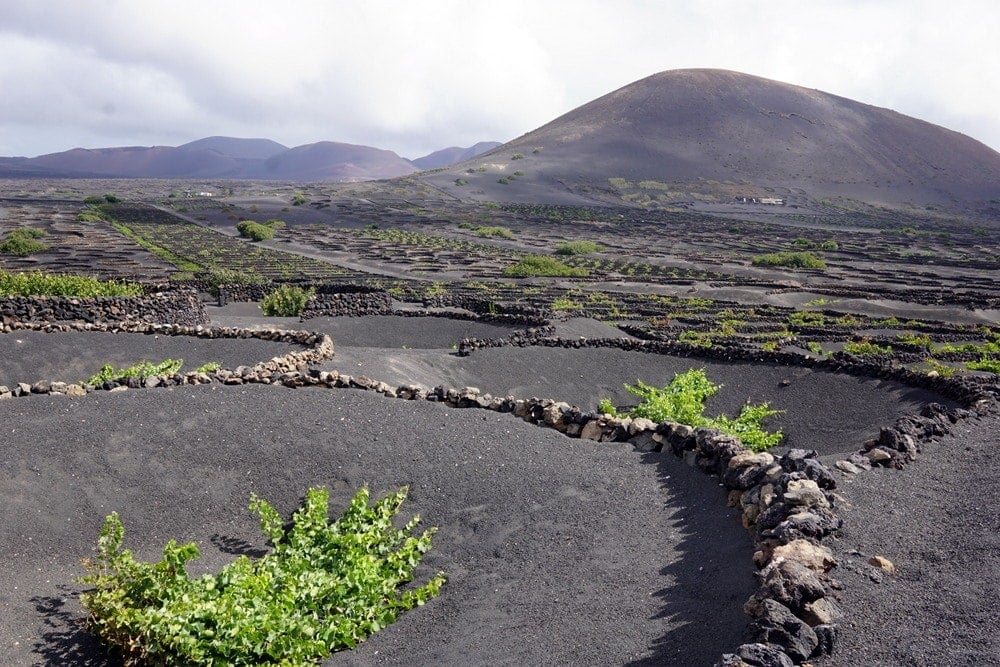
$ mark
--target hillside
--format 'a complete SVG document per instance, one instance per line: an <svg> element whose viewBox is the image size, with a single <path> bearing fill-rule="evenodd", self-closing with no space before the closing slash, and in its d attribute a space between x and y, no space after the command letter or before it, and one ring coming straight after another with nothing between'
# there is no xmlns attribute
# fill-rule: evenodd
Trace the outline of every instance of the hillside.
<svg viewBox="0 0 1000 667"><path fill-rule="evenodd" d="M595 195L640 199L643 180L656 197L674 191L680 200L695 192L727 200L739 195L798 194L813 198L839 196L873 202L900 203L951 203L1000 197L1000 154L968 136L901 114L815 90L724 70L690 69L663 72L637 81L580 107L497 149L426 178L460 197L542 201L582 191ZM517 170L524 175L509 178Z"/></svg>
<svg viewBox="0 0 1000 667"><path fill-rule="evenodd" d="M460 147L451 147L439 150L410 161L413 165L423 170L443 167L468 160L499 146L501 142L483 141L466 148Z"/></svg>

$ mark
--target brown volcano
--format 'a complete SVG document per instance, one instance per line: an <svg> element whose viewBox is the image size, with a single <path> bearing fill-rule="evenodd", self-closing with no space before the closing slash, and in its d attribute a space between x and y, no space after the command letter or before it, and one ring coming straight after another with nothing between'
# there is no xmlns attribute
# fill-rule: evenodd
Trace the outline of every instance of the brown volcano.
<svg viewBox="0 0 1000 667"><path fill-rule="evenodd" d="M633 83L582 106L505 145L430 178L444 187L459 176L473 187L451 187L457 196L480 189L501 199L537 199L547 190L557 192L563 183L607 186L609 178L677 184L717 181L728 191L748 186L781 192L800 191L811 197L842 196L872 202L951 203L1000 197L1000 153L965 135L886 109L818 91L736 72L708 69L665 71ZM518 169L525 174L510 183L497 185L498 177Z"/></svg>

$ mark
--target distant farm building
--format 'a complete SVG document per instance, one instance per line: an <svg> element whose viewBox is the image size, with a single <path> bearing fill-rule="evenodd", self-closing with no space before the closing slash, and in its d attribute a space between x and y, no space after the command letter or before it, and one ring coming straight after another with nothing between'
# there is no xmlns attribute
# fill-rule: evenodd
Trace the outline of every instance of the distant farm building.
<svg viewBox="0 0 1000 667"><path fill-rule="evenodd" d="M753 204L774 205L783 206L785 202L784 198L774 197L758 197L736 196L735 201L746 204Z"/></svg>

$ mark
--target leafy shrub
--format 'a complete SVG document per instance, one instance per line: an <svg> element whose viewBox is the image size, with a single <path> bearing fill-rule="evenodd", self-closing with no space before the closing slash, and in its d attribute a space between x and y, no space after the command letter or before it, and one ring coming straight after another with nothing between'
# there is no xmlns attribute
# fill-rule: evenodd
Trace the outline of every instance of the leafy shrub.
<svg viewBox="0 0 1000 667"><path fill-rule="evenodd" d="M236 225L237 229L242 237L251 239L256 242L270 239L274 237L275 231L274 227L251 220L243 220Z"/></svg>
<svg viewBox="0 0 1000 667"><path fill-rule="evenodd" d="M22 227L12 231L7 234L3 243L0 243L0 253L22 256L26 256L49 249L47 245L37 240L46 235L45 231L37 228L29 227Z"/></svg>
<svg viewBox="0 0 1000 667"><path fill-rule="evenodd" d="M630 416L650 419L655 422L671 421L695 427L710 427L738 437L745 446L755 451L762 451L775 445L784 437L781 431L769 432L762 429L762 420L779 413L766 403L757 405L745 404L735 419L722 415L712 418L704 416L705 401L722 387L711 382L703 369L692 369L676 375L666 387L658 388L637 381L636 385L624 385L627 391L641 398L642 402L629 412Z"/></svg>
<svg viewBox="0 0 1000 667"><path fill-rule="evenodd" d="M861 341L849 341L844 344L843 351L848 354L859 356L875 356L892 353L892 346L880 346L866 339Z"/></svg>
<svg viewBox="0 0 1000 667"><path fill-rule="evenodd" d="M966 366L969 370L989 372L1000 376L1000 359L996 359L990 358L984 355L978 361L968 362L967 361Z"/></svg>
<svg viewBox="0 0 1000 667"><path fill-rule="evenodd" d="M256 561L242 555L218 572L190 579L184 565L201 554L194 543L179 545L172 540L164 547L162 560L156 563L137 561L129 550L123 549L124 527L116 512L107 517L98 539L96 559L84 562L88 573L80 581L94 588L81 595L88 629L123 654L126 664L199 665L265 664L310 665L338 650L355 647L369 635L394 622L398 615L438 595L445 580L440 572L419 587L397 590L413 579L414 569L431 546L434 527L414 535L420 517L415 517L398 530L392 523L408 492L405 488L369 505L369 490L362 488L336 523L329 520L329 494L322 486L308 489L302 507L295 512L287 529L277 511L263 499L253 496L249 507L259 515L261 528L274 548Z"/></svg>
<svg viewBox="0 0 1000 667"><path fill-rule="evenodd" d="M752 265L757 266L782 266L792 268L817 269L825 269L826 265L824 261L807 251L792 252L787 251L778 252L754 256L752 259Z"/></svg>
<svg viewBox="0 0 1000 667"><path fill-rule="evenodd" d="M561 311L580 310L583 308L583 304L567 296L562 296L553 300L550 305L551 310L556 311Z"/></svg>
<svg viewBox="0 0 1000 667"><path fill-rule="evenodd" d="M222 368L221 363L213 361L204 364L194 369L194 372L206 374L214 372Z"/></svg>
<svg viewBox="0 0 1000 667"><path fill-rule="evenodd" d="M135 296L144 293L141 285L119 281L101 281L90 277L71 275L51 275L37 271L22 273L12 273L0 271L0 295L17 296L64 296L87 297L110 296Z"/></svg>
<svg viewBox="0 0 1000 667"><path fill-rule="evenodd" d="M831 240L826 240L821 243L819 247L821 250L830 251L835 251L839 249L839 245L835 241Z"/></svg>
<svg viewBox="0 0 1000 667"><path fill-rule="evenodd" d="M133 377L145 378L151 376L172 375L178 372L183 366L183 360L166 359L158 364L143 360L131 366L121 369L115 369L111 364L105 364L100 371L86 380L85 384L96 386L104 384L105 382Z"/></svg>
<svg viewBox="0 0 1000 667"><path fill-rule="evenodd" d="M823 349L821 343L814 341L810 341L806 343L807 349L812 353L818 355L823 355Z"/></svg>
<svg viewBox="0 0 1000 667"><path fill-rule="evenodd" d="M475 232L478 236L486 238L495 237L513 239L517 236L509 229L502 226L480 226L475 228Z"/></svg>
<svg viewBox="0 0 1000 667"><path fill-rule="evenodd" d="M305 289L296 285L282 284L276 290L265 296L261 303L262 312L267 316L287 317L300 316L309 300L315 293L315 289Z"/></svg>
<svg viewBox="0 0 1000 667"><path fill-rule="evenodd" d="M793 240L793 244L797 247L804 248L813 248L816 244L812 241L804 237L799 237Z"/></svg>
<svg viewBox="0 0 1000 667"><path fill-rule="evenodd" d="M678 341L686 343L690 345L707 348L712 347L713 342L710 333L708 332L693 330L685 330L678 337Z"/></svg>
<svg viewBox="0 0 1000 667"><path fill-rule="evenodd" d="M555 252L560 255L584 255L601 251L605 248L596 242L585 240L566 242L558 245Z"/></svg>
<svg viewBox="0 0 1000 667"><path fill-rule="evenodd" d="M825 316L820 312L804 310L806 311L795 311L788 316L788 323L793 325L804 326L822 326L825 322Z"/></svg>
<svg viewBox="0 0 1000 667"><path fill-rule="evenodd" d="M305 204L309 201L302 193L297 193L292 196L291 203L294 206L299 206Z"/></svg>
<svg viewBox="0 0 1000 667"><path fill-rule="evenodd" d="M615 417L619 416L617 408L613 404L610 399L604 398L599 401L598 408L598 412L602 414L607 414Z"/></svg>
<svg viewBox="0 0 1000 667"><path fill-rule="evenodd" d="M91 207L96 207L101 205L105 203L105 198L100 195L91 195L84 198L84 204Z"/></svg>
<svg viewBox="0 0 1000 667"><path fill-rule="evenodd" d="M523 159L524 155L520 153L516 153L512 154L510 159L512 160L516 160Z"/></svg>
<svg viewBox="0 0 1000 667"><path fill-rule="evenodd" d="M524 257L516 263L504 269L504 275L508 277L523 277L542 276L565 277L585 277L590 274L586 269L569 266L549 256L530 255Z"/></svg>

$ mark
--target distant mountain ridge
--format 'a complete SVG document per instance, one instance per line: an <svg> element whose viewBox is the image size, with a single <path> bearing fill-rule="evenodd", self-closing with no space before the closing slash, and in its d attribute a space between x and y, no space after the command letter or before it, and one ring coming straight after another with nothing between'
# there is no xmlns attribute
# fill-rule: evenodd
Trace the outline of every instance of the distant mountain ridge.
<svg viewBox="0 0 1000 667"><path fill-rule="evenodd" d="M38 177L61 178L84 177L162 178L213 178L326 182L349 182L391 178L414 173L420 167L391 151L365 146L325 141L290 148L268 139L211 136L178 146L140 146L86 149L81 148L29 158L0 158L0 177L25 178ZM452 150L461 159L472 157L479 146L484 151L499 144L495 142L482 142L468 149L452 148L437 151L417 161L430 159L440 167L451 163L445 161Z"/></svg>
<svg viewBox="0 0 1000 667"><path fill-rule="evenodd" d="M421 177L459 197L516 201L553 201L569 192L611 193L616 190L637 200L669 191L711 193L726 201L735 195L796 194L814 199L839 196L869 202L929 204L987 200L1000 197L1000 153L967 136L896 112L815 90L732 71L709 69L683 69L658 73L600 97L482 156ZM523 173L515 178L502 178L516 171Z"/></svg>
<svg viewBox="0 0 1000 667"><path fill-rule="evenodd" d="M499 141L478 142L469 148L455 147L446 148L409 161L421 170L445 167L460 162L473 158L501 145Z"/></svg>

